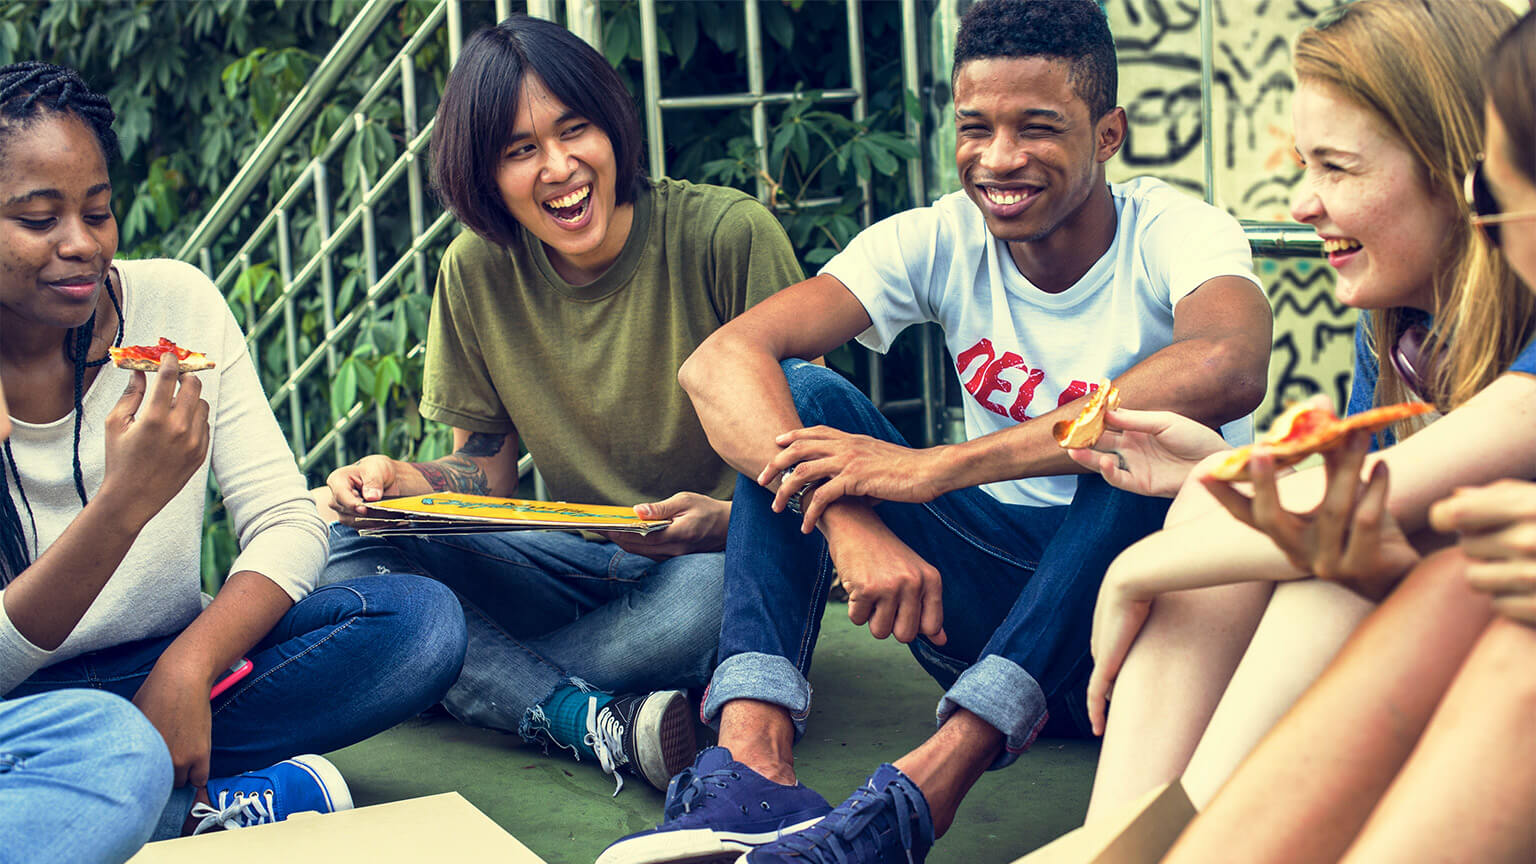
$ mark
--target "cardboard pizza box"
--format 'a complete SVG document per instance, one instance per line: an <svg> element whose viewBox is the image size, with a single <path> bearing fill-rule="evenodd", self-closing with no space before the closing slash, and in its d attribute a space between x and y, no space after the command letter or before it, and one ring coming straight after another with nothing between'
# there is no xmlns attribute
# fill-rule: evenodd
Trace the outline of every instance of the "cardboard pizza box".
<svg viewBox="0 0 1536 864"><path fill-rule="evenodd" d="M1170 848L1196 811L1177 780L1149 792L1121 814L1075 830L1017 860L1013 864L1156 864Z"/></svg>
<svg viewBox="0 0 1536 864"><path fill-rule="evenodd" d="M510 864L546 864L543 860L455 792L325 814L300 813L283 822L147 844L128 864L207 864L210 860L228 864L300 864L304 862L366 862L370 864L415 864L432 861Z"/></svg>

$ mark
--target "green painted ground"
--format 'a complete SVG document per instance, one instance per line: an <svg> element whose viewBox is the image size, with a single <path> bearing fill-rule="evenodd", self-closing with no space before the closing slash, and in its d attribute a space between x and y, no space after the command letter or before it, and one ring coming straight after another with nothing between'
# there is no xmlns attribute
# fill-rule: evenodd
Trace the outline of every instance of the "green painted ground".
<svg viewBox="0 0 1536 864"><path fill-rule="evenodd" d="M552 864L589 864L613 838L650 827L659 819L661 795L633 778L617 798L611 798L612 782L592 766L521 745L514 736L466 728L448 719L417 720L330 755L347 778L357 803L363 805L455 790ZM940 690L895 641L878 642L846 620L846 606L831 605L828 612L812 675L816 698L808 734L796 752L800 778L837 804L878 765L907 751L931 732L933 711ZM1042 739L1011 768L985 776L968 798L953 829L938 844L928 860L932 864L993 864L1010 861L1079 824L1085 809L1097 752L1096 743Z"/></svg>

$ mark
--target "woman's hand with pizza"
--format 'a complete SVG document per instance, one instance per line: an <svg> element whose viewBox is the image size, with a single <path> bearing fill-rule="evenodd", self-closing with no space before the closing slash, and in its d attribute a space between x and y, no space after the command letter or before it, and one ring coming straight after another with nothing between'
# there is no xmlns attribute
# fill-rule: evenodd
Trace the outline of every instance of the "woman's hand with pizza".
<svg viewBox="0 0 1536 864"><path fill-rule="evenodd" d="M140 527L164 507L185 485L207 456L210 441L209 404L201 398L201 381L193 374L179 374L175 355L167 354L152 377L141 371L131 371L128 387L105 420L105 472L99 496L118 501L115 509L135 519Z"/></svg>
<svg viewBox="0 0 1536 864"><path fill-rule="evenodd" d="M1195 466L1212 454L1231 448L1216 430L1174 412L1112 409L1105 414L1104 431L1090 447L1068 448L1068 455L1078 464L1097 472L1112 486L1144 496L1173 497Z"/></svg>
<svg viewBox="0 0 1536 864"><path fill-rule="evenodd" d="M1233 517L1269 536L1298 570L1341 584L1370 599L1381 600L1420 558L1386 507L1389 478L1386 463L1378 462L1362 486L1362 467L1369 450L1371 430L1358 429L1350 433L1343 446L1323 451L1326 485L1322 502L1308 513L1294 513L1283 509L1278 496L1275 457L1258 450L1246 463L1254 494L1250 498L1229 482L1204 475L1200 481Z"/></svg>
<svg viewBox="0 0 1536 864"><path fill-rule="evenodd" d="M1460 534L1460 547L1470 560L1465 577L1474 587L1491 595L1495 609L1501 614L1526 624L1536 626L1536 483L1507 479L1482 487L1458 489L1452 496L1433 505L1428 518L1435 531Z"/></svg>

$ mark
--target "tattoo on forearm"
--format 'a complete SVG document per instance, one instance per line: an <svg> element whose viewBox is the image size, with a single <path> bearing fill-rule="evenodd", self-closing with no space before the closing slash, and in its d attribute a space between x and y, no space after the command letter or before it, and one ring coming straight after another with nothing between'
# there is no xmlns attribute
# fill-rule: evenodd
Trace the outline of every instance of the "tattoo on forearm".
<svg viewBox="0 0 1536 864"><path fill-rule="evenodd" d="M497 455L503 447L507 437L507 434L471 433L463 445L457 449L454 453L472 457L487 458Z"/></svg>
<svg viewBox="0 0 1536 864"><path fill-rule="evenodd" d="M485 495L489 493L489 483L486 474L476 463L462 455L462 450L449 456L427 463L413 463L413 467L422 475L430 487L436 491Z"/></svg>

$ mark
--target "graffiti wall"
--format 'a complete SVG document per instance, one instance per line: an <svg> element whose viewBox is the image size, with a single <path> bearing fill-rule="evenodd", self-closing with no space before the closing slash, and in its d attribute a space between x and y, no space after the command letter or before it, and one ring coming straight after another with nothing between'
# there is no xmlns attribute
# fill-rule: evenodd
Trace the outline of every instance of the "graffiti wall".
<svg viewBox="0 0 1536 864"><path fill-rule="evenodd" d="M1214 6L1213 143L1215 202L1241 219L1287 221L1291 188L1302 172L1293 155L1290 133L1290 46L1294 36L1332 2L1297 0L1216 0ZM1198 0L1108 0L1104 5L1117 41L1120 60L1120 97L1130 121L1130 137L1110 175L1116 179L1151 173L1204 195L1204 153L1200 113L1201 83ZM1319 259L1259 259L1256 264L1276 314L1269 395L1258 419L1262 425L1285 403L1322 390L1341 403L1347 393L1356 313L1333 299L1333 272Z"/></svg>

